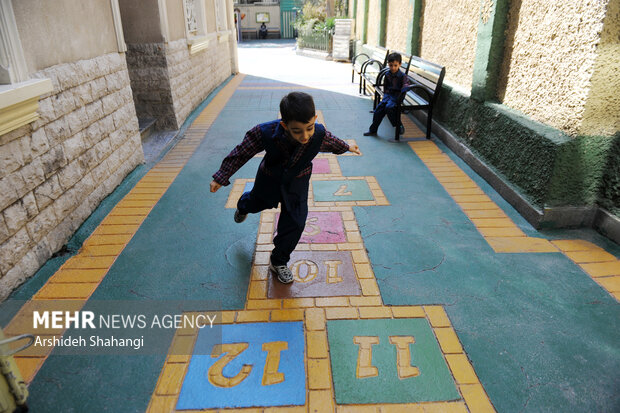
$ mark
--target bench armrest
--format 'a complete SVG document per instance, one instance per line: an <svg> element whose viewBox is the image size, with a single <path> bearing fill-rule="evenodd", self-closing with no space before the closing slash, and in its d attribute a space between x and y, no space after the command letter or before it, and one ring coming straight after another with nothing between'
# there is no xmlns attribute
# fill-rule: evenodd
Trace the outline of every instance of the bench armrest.
<svg viewBox="0 0 620 413"><path fill-rule="evenodd" d="M419 95L418 91L423 92L426 96L427 99L430 103L430 101L434 94L434 92L430 90L425 86L417 82L413 83L415 84L410 85L409 90L414 91Z"/></svg>
<svg viewBox="0 0 620 413"><path fill-rule="evenodd" d="M369 59L363 63L360 72L364 75L368 66L374 64L372 63L376 63L379 65L379 69L383 71L384 67L383 63L378 61L378 60L373 59Z"/></svg>
<svg viewBox="0 0 620 413"><path fill-rule="evenodd" d="M385 68L382 68L377 76L375 84L374 83L375 88L376 88L381 85L385 76L389 70L389 68L387 67L383 67Z"/></svg>
<svg viewBox="0 0 620 413"><path fill-rule="evenodd" d="M353 57L352 62L353 65L355 65L355 62L358 57L365 56L369 61L370 57L367 54L363 53L361 53Z"/></svg>

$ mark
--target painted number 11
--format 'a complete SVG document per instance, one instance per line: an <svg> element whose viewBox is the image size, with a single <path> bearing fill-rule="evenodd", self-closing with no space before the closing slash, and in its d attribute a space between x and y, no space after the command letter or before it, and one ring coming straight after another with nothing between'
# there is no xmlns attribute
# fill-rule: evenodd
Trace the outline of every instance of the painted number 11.
<svg viewBox="0 0 620 413"><path fill-rule="evenodd" d="M379 373L378 368L372 365L372 346L379 344L379 337L375 336L354 336L353 343L359 346L356 370L356 378L363 378L376 377ZM411 359L410 344L416 343L413 336L390 336L389 340L392 345L396 346L397 353L396 360L399 379L404 379L418 376L420 373L418 368L411 365Z"/></svg>

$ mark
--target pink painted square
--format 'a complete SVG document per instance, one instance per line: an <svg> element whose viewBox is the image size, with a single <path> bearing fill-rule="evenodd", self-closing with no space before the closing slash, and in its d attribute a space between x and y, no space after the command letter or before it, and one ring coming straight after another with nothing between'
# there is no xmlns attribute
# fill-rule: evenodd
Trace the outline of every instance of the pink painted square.
<svg viewBox="0 0 620 413"><path fill-rule="evenodd" d="M329 160L324 158L315 158L312 162L313 166L312 173L315 174L326 174L331 173L331 169L329 164Z"/></svg>
<svg viewBox="0 0 620 413"><path fill-rule="evenodd" d="M299 242L302 243L342 243L347 241L341 214L338 212L315 212L309 211L306 222L306 226ZM276 228L279 218L279 212L276 216Z"/></svg>

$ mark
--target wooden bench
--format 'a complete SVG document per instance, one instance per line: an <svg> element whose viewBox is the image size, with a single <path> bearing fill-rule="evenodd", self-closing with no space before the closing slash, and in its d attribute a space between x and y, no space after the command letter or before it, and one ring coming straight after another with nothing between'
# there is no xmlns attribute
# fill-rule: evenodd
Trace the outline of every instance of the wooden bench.
<svg viewBox="0 0 620 413"><path fill-rule="evenodd" d="M365 46L365 49L368 49L368 53L361 53L353 57L352 62L352 81L353 83L356 72L359 76L359 94L366 93L366 81L369 80L373 86L377 76L381 69L385 67L389 50L379 46Z"/></svg>
<svg viewBox="0 0 620 413"><path fill-rule="evenodd" d="M242 39L258 39L258 37L257 30L253 28L242 28L241 31L241 35Z"/></svg>
<svg viewBox="0 0 620 413"><path fill-rule="evenodd" d="M267 28L267 39L279 39L281 36L280 29L278 28Z"/></svg>
<svg viewBox="0 0 620 413"><path fill-rule="evenodd" d="M401 94L397 108L397 118L400 122L400 117L402 113L407 113L414 110L427 109L427 123L426 138L430 140L431 136L432 116L433 108L437 100L443 81L445 74L445 67L439 65L420 58L416 56L409 56L401 53L402 58L402 62L400 70L409 78L410 90ZM379 74L374 85L375 91L373 109L378 105L384 95L382 84L389 69L386 67ZM399 127L395 127L395 140L399 140L400 134Z"/></svg>

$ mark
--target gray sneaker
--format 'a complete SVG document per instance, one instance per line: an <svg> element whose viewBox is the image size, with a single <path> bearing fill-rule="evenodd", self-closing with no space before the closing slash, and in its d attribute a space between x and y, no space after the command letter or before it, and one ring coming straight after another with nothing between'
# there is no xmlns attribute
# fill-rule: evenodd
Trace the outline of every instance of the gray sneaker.
<svg viewBox="0 0 620 413"><path fill-rule="evenodd" d="M286 284L292 283L294 279L293 275L289 268L285 265L273 265L271 262L269 265L269 269L277 275L277 278L281 283Z"/></svg>
<svg viewBox="0 0 620 413"><path fill-rule="evenodd" d="M239 210L237 208L234 214L234 220L236 223L240 223L244 221L247 217L247 214L241 214Z"/></svg>

